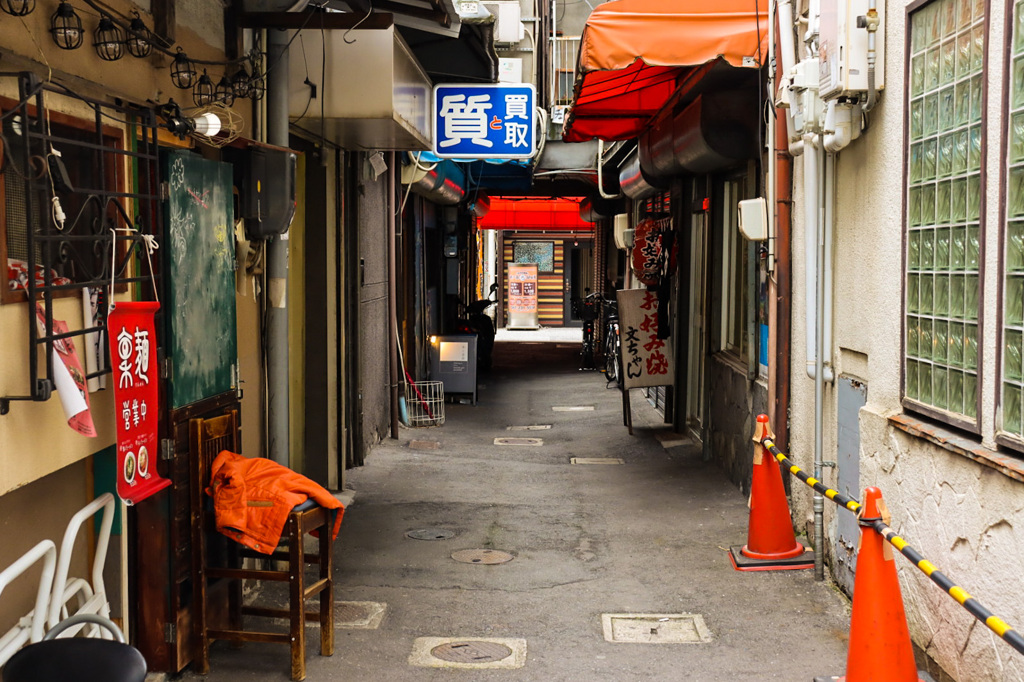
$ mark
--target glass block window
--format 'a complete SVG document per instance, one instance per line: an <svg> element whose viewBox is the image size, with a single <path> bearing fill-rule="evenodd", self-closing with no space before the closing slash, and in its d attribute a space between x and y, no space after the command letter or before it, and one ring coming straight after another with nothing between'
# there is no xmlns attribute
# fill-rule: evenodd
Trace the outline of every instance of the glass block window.
<svg viewBox="0 0 1024 682"><path fill-rule="evenodd" d="M910 109L906 184L907 250L905 281L905 396L910 402L977 422L981 226L980 215L981 182L983 64L985 40L985 0L938 0L911 14Z"/></svg>
<svg viewBox="0 0 1024 682"><path fill-rule="evenodd" d="M1003 318L1002 379L1002 430L1018 437L1024 437L1024 425L1022 391L1024 380L1022 369L1022 336L1024 332L1024 2L1018 0L1014 3L1009 110L1009 124L1007 128L1006 211L1003 295L1004 305Z"/></svg>

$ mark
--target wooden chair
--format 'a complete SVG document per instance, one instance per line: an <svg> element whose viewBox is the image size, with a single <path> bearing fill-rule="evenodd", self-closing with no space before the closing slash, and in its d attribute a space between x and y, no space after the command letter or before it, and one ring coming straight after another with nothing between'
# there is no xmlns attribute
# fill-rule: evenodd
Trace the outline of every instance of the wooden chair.
<svg viewBox="0 0 1024 682"><path fill-rule="evenodd" d="M333 655L332 515L330 511L310 501L293 509L289 515L279 547L270 555L255 553L216 532L212 501L204 490L210 484L212 462L223 449L239 453L238 411L231 411L221 416L190 420L191 521L193 545L193 629L195 641L194 666L199 675L209 673L209 647L212 640L272 642L291 644L291 680L303 680L306 675L305 652L305 620L320 620L320 655ZM287 582L289 586L289 607L285 609L242 605L241 584L243 580ZM289 633L280 633L242 629L242 616L289 618ZM269 559L286 562L288 570L262 570L242 568L240 559L254 557L262 563ZM210 627L218 607L224 605L224 596L216 594L222 585L228 587L226 629ZM305 554L302 540L307 533L319 529L318 554ZM306 563L319 565L318 580L306 586L304 570ZM227 544L226 556L214 561L209 547L215 540ZM306 601L319 594L319 611L305 611Z"/></svg>

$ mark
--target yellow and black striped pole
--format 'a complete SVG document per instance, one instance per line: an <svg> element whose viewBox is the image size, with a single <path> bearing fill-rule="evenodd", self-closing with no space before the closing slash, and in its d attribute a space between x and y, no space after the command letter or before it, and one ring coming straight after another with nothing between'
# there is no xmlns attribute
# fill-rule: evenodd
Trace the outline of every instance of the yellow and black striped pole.
<svg viewBox="0 0 1024 682"><path fill-rule="evenodd" d="M881 519L861 519L862 525L869 525L934 582L960 604L972 615L983 623L1019 653L1024 654L1024 637L1005 622L996 616L963 589L958 586L898 535ZM856 514L861 510L862 506L858 501L824 485L798 467L781 452L770 438L764 438L761 443L783 467L800 480L840 506Z"/></svg>

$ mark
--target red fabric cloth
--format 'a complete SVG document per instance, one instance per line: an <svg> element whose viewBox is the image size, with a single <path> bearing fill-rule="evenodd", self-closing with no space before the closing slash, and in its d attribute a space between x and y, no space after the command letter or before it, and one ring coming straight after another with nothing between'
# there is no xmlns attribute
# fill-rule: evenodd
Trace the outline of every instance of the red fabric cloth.
<svg viewBox="0 0 1024 682"><path fill-rule="evenodd" d="M313 481L273 461L262 458L250 458L225 450L216 457L213 464L210 487L205 490L213 498L217 528L219 532L258 552L271 554L278 545L290 511L310 498L322 507L338 510L331 535L336 539L345 508L329 491Z"/></svg>

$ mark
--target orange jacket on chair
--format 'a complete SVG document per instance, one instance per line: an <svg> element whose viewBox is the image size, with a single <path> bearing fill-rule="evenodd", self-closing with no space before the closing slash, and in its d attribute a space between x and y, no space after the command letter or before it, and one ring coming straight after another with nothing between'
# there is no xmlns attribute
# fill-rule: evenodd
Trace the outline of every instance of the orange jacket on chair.
<svg viewBox="0 0 1024 682"><path fill-rule="evenodd" d="M218 531L246 546L266 554L272 553L278 544L290 511L310 498L323 508L338 509L331 536L336 538L345 508L333 495L320 485L280 464L264 458L250 458L224 450L213 461L210 487L205 491L213 498Z"/></svg>

